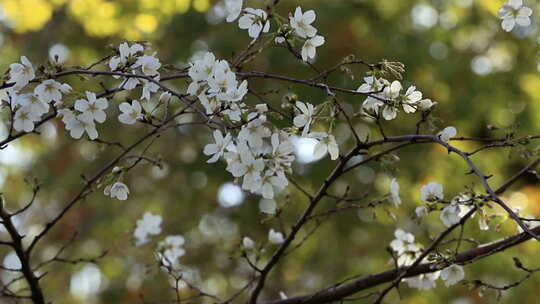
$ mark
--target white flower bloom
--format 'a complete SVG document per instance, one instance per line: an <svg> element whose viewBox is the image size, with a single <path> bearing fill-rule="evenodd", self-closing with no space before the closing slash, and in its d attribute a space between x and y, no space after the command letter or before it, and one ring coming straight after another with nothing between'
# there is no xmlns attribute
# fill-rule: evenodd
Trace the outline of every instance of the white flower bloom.
<svg viewBox="0 0 540 304"><path fill-rule="evenodd" d="M253 248L255 244L253 240L250 238L246 236L242 239L242 247L245 249L251 249Z"/></svg>
<svg viewBox="0 0 540 304"><path fill-rule="evenodd" d="M35 78L35 72L32 63L24 55L20 59L21 63L14 63L10 64L9 75L10 73L10 82L15 82L15 88L19 89L27 85L31 80Z"/></svg>
<svg viewBox="0 0 540 304"><path fill-rule="evenodd" d="M213 156L207 160L207 163L213 163L218 161L223 154L225 149L231 141L232 137L230 133L227 133L225 138L220 130L214 130L213 135L215 142L214 144L207 144L204 148L203 153L208 156L212 155Z"/></svg>
<svg viewBox="0 0 540 304"><path fill-rule="evenodd" d="M114 71L123 66L127 63L130 58L135 57L138 53L142 53L144 50L143 46L139 44L133 44L131 47L125 42L119 45L119 56L115 56L110 59L109 64L110 70Z"/></svg>
<svg viewBox="0 0 540 304"><path fill-rule="evenodd" d="M420 218L426 216L428 213L428 209L424 206L420 206L415 208L415 213L418 218Z"/></svg>
<svg viewBox="0 0 540 304"><path fill-rule="evenodd" d="M71 87L67 84L63 84L56 81L52 79L48 79L39 84L34 90L35 95L44 103L49 103L53 101L57 103L61 103L62 99L62 93L66 94L71 91Z"/></svg>
<svg viewBox="0 0 540 304"><path fill-rule="evenodd" d="M124 102L119 105L119 108L122 113L118 116L118 118L121 123L128 124L133 124L139 119L143 118L142 112L142 108L140 104L137 100L133 100L131 104Z"/></svg>
<svg viewBox="0 0 540 304"><path fill-rule="evenodd" d="M451 138L456 136L457 132L457 130L455 127L451 126L450 126L448 127L447 127L437 134L437 135L441 140L442 141L447 143Z"/></svg>
<svg viewBox="0 0 540 304"><path fill-rule="evenodd" d="M460 212L461 214L460 206L456 204L449 204L441 211L440 218L443 223L446 227L449 227L453 225L458 223L461 219Z"/></svg>
<svg viewBox="0 0 540 304"><path fill-rule="evenodd" d="M325 43L325 39L323 36L317 35L313 37L306 40L301 50L301 56L303 61L307 61L310 59L314 59L316 54L316 48L323 45Z"/></svg>
<svg viewBox="0 0 540 304"><path fill-rule="evenodd" d="M161 259L164 265L170 266L178 264L178 259L185 254L185 250L183 247L185 240L183 236L179 235L171 235L166 237L164 241L160 241L158 245L161 251L160 254Z"/></svg>
<svg viewBox="0 0 540 304"><path fill-rule="evenodd" d="M254 38L258 38L261 33L265 33L269 31L270 27L270 23L267 19L267 13L261 9L245 8L244 13L239 19L239 29L247 29L249 37Z"/></svg>
<svg viewBox="0 0 540 304"><path fill-rule="evenodd" d="M148 55L144 55L139 57L133 66L134 68L141 67L143 74L147 75L152 76L159 74L158 70L161 66L160 60L156 58L156 57Z"/></svg>
<svg viewBox="0 0 540 304"><path fill-rule="evenodd" d="M65 63L69 57L70 51L65 45L61 44L54 44L49 50L49 57L50 61L57 65Z"/></svg>
<svg viewBox="0 0 540 304"><path fill-rule="evenodd" d="M423 111L426 111L430 109L438 103L436 102L434 102L430 99L423 99L418 102L419 109Z"/></svg>
<svg viewBox="0 0 540 304"><path fill-rule="evenodd" d="M63 109L58 110L58 115L61 116L62 116L62 122L65 124L74 119L76 119L76 116L72 110L65 108Z"/></svg>
<svg viewBox="0 0 540 304"><path fill-rule="evenodd" d="M237 19L241 12L243 3L243 0L225 0L224 2L227 15L226 20L228 22L232 22Z"/></svg>
<svg viewBox="0 0 540 304"><path fill-rule="evenodd" d="M412 264L420 257L421 253L421 249L414 242L414 236L410 233L406 232L401 229L397 229L394 233L395 237L396 237L390 244L391 249L397 253L398 257L397 262L398 266L407 266Z"/></svg>
<svg viewBox="0 0 540 304"><path fill-rule="evenodd" d="M104 193L106 196L110 196L112 198L116 198L119 200L125 200L127 199L130 192L128 186L121 182L115 182L114 184L109 186L104 189Z"/></svg>
<svg viewBox="0 0 540 304"><path fill-rule="evenodd" d="M400 266L409 266L411 265L420 257L421 253L420 248L416 247L416 245L411 245L406 251L399 255L398 259L397 260L397 265Z"/></svg>
<svg viewBox="0 0 540 304"><path fill-rule="evenodd" d="M268 170L266 175L262 177L261 182L262 196L266 199L273 199L275 194L273 189L276 188L280 191L288 185L288 181L284 174L273 175Z"/></svg>
<svg viewBox="0 0 540 304"><path fill-rule="evenodd" d="M104 110L108 107L108 103L106 98L96 98L96 94L92 92L86 91L86 95L87 99L82 99L76 100L74 108L79 111L84 113L88 113L89 116L97 122L102 123L105 121L106 117Z"/></svg>
<svg viewBox="0 0 540 304"><path fill-rule="evenodd" d="M259 148L263 146L263 139L271 136L271 132L264 124L265 121L259 118L257 118L244 125L238 135L238 138L243 141L247 141L252 148Z"/></svg>
<svg viewBox="0 0 540 304"><path fill-rule="evenodd" d="M530 16L532 15L532 11L529 7L523 6L522 0L509 0L499 9L498 14L500 19L503 19L501 24L504 31L510 32L516 24L523 27L531 25Z"/></svg>
<svg viewBox="0 0 540 304"><path fill-rule="evenodd" d="M316 17L315 11L311 10L302 13L301 7L297 7L295 11L294 16L289 16L291 26L295 31L298 36L302 38L307 38L315 36L317 32L316 28L311 25L314 21Z"/></svg>
<svg viewBox="0 0 540 304"><path fill-rule="evenodd" d="M424 202L433 202L438 200L442 200L444 197L443 191L443 187L442 185L435 182L430 182L422 187L421 190L421 200Z"/></svg>
<svg viewBox="0 0 540 304"><path fill-rule="evenodd" d="M131 90L138 86L139 85L141 81L139 78L135 77L126 77L122 83L119 87L122 88L126 90ZM135 71L132 71L132 74L136 74Z"/></svg>
<svg viewBox="0 0 540 304"><path fill-rule="evenodd" d="M136 239L136 245L140 245L144 244L148 242L148 235L157 235L161 233L161 227L160 227L162 220L162 216L151 214L153 213L146 212L141 219L137 220L137 224L136 228L134 232L134 236Z"/></svg>
<svg viewBox="0 0 540 304"><path fill-rule="evenodd" d="M397 182L396 178L392 178L391 182L390 183L390 190L391 200L394 205L397 206L401 204L401 199L399 195L400 189L399 183Z"/></svg>
<svg viewBox="0 0 540 304"><path fill-rule="evenodd" d="M304 103L300 101L296 101L296 107L301 111L298 115L294 117L293 122L295 126L299 128L303 128L302 136L306 136L310 130L310 126L313 120L313 117L315 113L315 108L312 104L308 103Z"/></svg>
<svg viewBox="0 0 540 304"><path fill-rule="evenodd" d="M13 99L16 105L25 106L30 107L31 111L34 116L36 121L44 114L48 112L50 107L49 104L42 102L38 97L30 93L25 94L15 95Z"/></svg>
<svg viewBox="0 0 540 304"><path fill-rule="evenodd" d="M202 58L193 62L188 72L188 74L195 84L196 82L208 80L214 73L214 69L216 62L214 54L210 52L206 52Z"/></svg>
<svg viewBox="0 0 540 304"><path fill-rule="evenodd" d="M384 102L373 97L369 96L364 101L362 105L362 111L372 114L377 115L380 107L384 106Z"/></svg>
<svg viewBox="0 0 540 304"><path fill-rule="evenodd" d="M68 120L65 124L66 129L70 131L70 135L74 138L77 139L81 138L84 133L86 132L91 140L98 138L98 133L96 129L93 117L91 117L89 113L82 113Z"/></svg>
<svg viewBox="0 0 540 304"><path fill-rule="evenodd" d="M284 237L282 233L280 232L275 231L272 229L270 229L268 236L269 242L273 244L280 244L284 242Z"/></svg>
<svg viewBox="0 0 540 304"><path fill-rule="evenodd" d="M214 72L212 77L208 79L208 84L210 88L209 93L212 96L217 96L220 100L224 100L228 97L226 92L232 90L236 90L237 86L237 82L235 73L231 71L227 61L223 60L217 62L214 68Z"/></svg>
<svg viewBox="0 0 540 304"><path fill-rule="evenodd" d="M290 134L283 132L277 132L271 135L272 153L272 160L270 165L272 170L277 171L282 171L290 172L292 164L295 158L295 148L292 143Z"/></svg>
<svg viewBox="0 0 540 304"><path fill-rule="evenodd" d="M439 277L440 273L439 271L435 271L437 272L422 274L414 277L408 278L403 279L403 281L407 283L411 288L415 288L421 290L428 290L436 287L436 281Z"/></svg>
<svg viewBox="0 0 540 304"><path fill-rule="evenodd" d="M158 91L160 87L155 83L144 79L142 80L143 84L143 87L142 92L141 99L145 99L149 101L151 97L151 93L154 93Z"/></svg>
<svg viewBox="0 0 540 304"><path fill-rule="evenodd" d="M417 91L415 86L412 86L407 89L402 101L403 103L403 108L406 113L415 113L418 106L418 102L422 99L422 93L419 91Z"/></svg>
<svg viewBox="0 0 540 304"><path fill-rule="evenodd" d="M230 102L236 102L242 100L244 97L248 92L248 86L247 88L248 83L247 80L243 80L238 87L234 86L228 88L224 96L222 97L226 97L224 99Z"/></svg>
<svg viewBox="0 0 540 304"><path fill-rule="evenodd" d="M13 126L16 131L19 131L30 132L34 130L34 122L38 120L39 118L34 115L31 107L29 106L24 106L20 108L15 112Z"/></svg>
<svg viewBox="0 0 540 304"><path fill-rule="evenodd" d="M447 287L455 284L464 279L465 275L464 271L462 266L455 264L453 264L443 269L440 274L440 278L444 281L444 283Z"/></svg>
<svg viewBox="0 0 540 304"><path fill-rule="evenodd" d="M262 186L261 179L261 174L265 167L264 162L262 158L255 158L251 152L241 153L242 164L245 169L245 173L243 176L243 180L242 187L244 190L248 190L252 192L259 192Z"/></svg>
<svg viewBox="0 0 540 304"><path fill-rule="evenodd" d="M317 139L318 143L314 146L313 151L313 156L316 160L322 157L328 152L330 155L331 160L336 160L339 156L339 147L336 141L334 136L326 133L320 132L313 132L309 134L308 133L308 137Z"/></svg>
<svg viewBox="0 0 540 304"><path fill-rule="evenodd" d="M367 76L369 77L364 77L364 82L359 88L358 86L357 92L366 93L370 93L377 92L381 91L384 87L386 82L388 82L384 79L376 79L378 78L371 76Z"/></svg>
<svg viewBox="0 0 540 304"><path fill-rule="evenodd" d="M402 86L400 82L396 80L389 84L391 85L385 87L382 93L383 93L383 97L384 97L388 99L395 99L400 96L399 95L402 89Z"/></svg>
<svg viewBox="0 0 540 304"><path fill-rule="evenodd" d="M396 229L394 233L395 239L390 243L390 247L396 252L400 255L406 252L407 251L414 251L418 248L414 243L414 239L415 241L414 235L403 230L398 228L399 229Z"/></svg>
<svg viewBox="0 0 540 304"><path fill-rule="evenodd" d="M401 83L399 81L395 80L390 85L385 87L382 93L382 97L386 99L393 100L399 97L402 87ZM386 105L385 103L383 110L382 115L385 120L392 120L396 118L397 114L397 108L392 105Z"/></svg>

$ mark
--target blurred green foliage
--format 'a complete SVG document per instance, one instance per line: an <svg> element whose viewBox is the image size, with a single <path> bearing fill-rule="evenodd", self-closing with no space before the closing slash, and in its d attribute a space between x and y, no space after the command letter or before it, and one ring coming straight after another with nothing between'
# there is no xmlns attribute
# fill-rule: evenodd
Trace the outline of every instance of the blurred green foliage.
<svg viewBox="0 0 540 304"><path fill-rule="evenodd" d="M315 66L328 68L350 55L373 63L384 59L400 61L406 65L405 86L414 84L428 97L438 102L436 129L422 131L433 133L449 125L457 126L459 136L488 136L501 137L513 131L518 136L537 133L540 128L540 75L537 69L537 27L505 33L501 29L495 12L503 2L492 0L400 1L382 0L282 1L278 9L284 16L298 5L317 12L316 26L326 38L326 44L319 49ZM150 246L134 247L131 237L135 222L147 210L164 216L164 234L182 234L187 238L185 264L198 270L204 287L224 295L231 295L246 278L246 268L239 257L239 242L246 234L260 244L265 242L269 227L279 227L279 221L259 215L259 197L248 195L241 206L222 208L217 200L218 189L223 183L232 181L223 164L207 165L201 151L210 138L207 131L192 127L165 133L149 151L149 155L162 159L165 165L161 170L148 165L140 166L125 177L132 193L128 201L117 201L105 197L100 189L77 206L39 249L45 257L66 242L77 232L77 238L66 252L69 257L90 257L108 249L108 255L97 264L102 273L101 290L92 300L69 293L70 280L84 265L52 265L43 281L48 298L56 303L131 303L139 301L141 296L150 301L161 301L172 297L165 275L157 270ZM233 23L208 24L213 3L206 0L0 0L3 13L1 32L0 67L4 70L22 54L35 62L45 62L50 45L62 43L70 49L69 65L85 65L111 53L112 48L125 39L150 41L162 61L182 68L195 52L207 49L228 60L250 42L249 37ZM373 273L391 268L390 257L385 251L397 226L412 231L423 244L443 229L437 214L432 214L419 227L409 218L420 204L419 188L430 180L442 183L449 198L470 187L479 190L478 180L465 174L468 170L461 159L436 146L420 145L399 151L400 162L390 164L390 171L381 160L350 174L333 187L332 193L340 194L350 185L353 196L369 193L368 199L377 199L388 193L389 176L396 176L401 185L403 204L398 210L389 205L341 213L324 220L314 236L279 265L271 275L263 297L276 299L279 291L294 295L315 291L350 276ZM37 177L42 184L37 204L22 221L30 236L82 187L81 174L89 176L120 152L114 148L83 141L75 142L66 135L60 120L43 126L41 135L29 135L0 152L0 183L9 207L21 206L29 197L32 189L22 181L27 177ZM500 285L520 278L524 274L512 266L512 256L518 256L527 267L537 267L538 245L532 241L466 267L466 279L480 279ZM488 291L483 296L465 286L443 287L440 282L438 288L424 293L402 287L402 303L494 303L497 295ZM483 171L494 175L490 182L497 186L527 162L516 149L490 149L472 158ZM282 48L268 48L244 69L309 78L314 74ZM325 100L324 91L265 80L251 80L249 86L256 92L278 90L264 98L279 108L283 94L293 92L303 100L318 104ZM524 214L538 216L540 196L536 181L531 178L518 182L504 197L510 205L523 207ZM296 181L315 191L334 165L326 159L313 164L296 164L301 174ZM120 127L111 110L109 123L99 126L100 138L130 144L146 127ZM486 243L516 232L515 224L508 221L493 224L490 232L480 231L475 220L466 225L465 234ZM536 276L504 294L500 303L536 303L540 278ZM290 185L287 195L279 198L278 205L283 208L282 221L290 226L306 204L305 198ZM360 85L366 69L360 66L350 67L354 79L341 71L328 78L333 85L354 89ZM413 133L419 116L401 116L384 126L388 135ZM76 90L102 90L97 82L83 83L73 76L70 81ZM360 128L369 129L372 138L379 136L375 124L358 119L354 121ZM363 99L358 97L339 96L357 111ZM231 222L220 229L209 230L205 224L217 219ZM344 151L353 141L346 131L338 138ZM457 143L458 148L473 150L477 144ZM172 82L179 91L185 90L186 81ZM111 104L121 103L127 96L119 93ZM385 302L396 303L398 295L392 292ZM327 200L319 208L331 208L335 202ZM265 1L247 1L255 6L262 6ZM260 102L251 95L247 102ZM9 252L0 247L0 257ZM488 130L487 125L498 127L495 131ZM502 210L494 209L489 212L503 214ZM226 227L231 233L218 232Z"/></svg>

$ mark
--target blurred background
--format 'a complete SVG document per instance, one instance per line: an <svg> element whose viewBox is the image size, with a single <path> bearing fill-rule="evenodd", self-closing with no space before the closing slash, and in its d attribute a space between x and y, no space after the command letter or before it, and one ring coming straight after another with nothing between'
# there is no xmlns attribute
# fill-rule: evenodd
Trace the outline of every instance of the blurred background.
<svg viewBox="0 0 540 304"><path fill-rule="evenodd" d="M77 237L65 254L70 258L84 258L109 252L98 264L52 265L45 269L50 274L42 281L49 300L59 303L136 303L143 298L151 303L173 298L166 278L153 261L152 244L136 247L131 236L136 222L147 211L164 216L163 235L184 234L187 254L181 260L200 287L226 297L241 288L248 278L249 268L240 258L239 243L247 235L259 244L266 243L268 228L279 228L279 222L272 213L282 209L281 220L289 227L307 202L292 186L275 201L261 201L260 197L241 192L225 169L223 162L208 166L201 148L211 139L207 129L184 128L168 132L150 148L149 155L163 160L163 168L141 165L125 178L132 192L127 202L107 198L99 190L77 206L38 248L37 260L49 257L77 232ZM405 63L404 87L415 84L424 96L438 102L433 129L422 130L432 134L451 124L458 129L458 136L494 136L539 134L540 128L540 83L536 15L532 15L533 25L505 33L496 14L503 0L421 0L288 1L280 3L278 10L284 17L298 5L317 12L316 26L327 42L317 50L316 66L324 69L332 66L348 55L374 63L386 58ZM47 61L49 49L55 45L68 55L66 65L87 65L109 54L123 40L149 41L162 62L184 67L192 56L209 49L219 58L230 59L251 40L235 23L225 23L215 0L0 0L0 69L4 71L23 54L35 64ZM314 291L351 276L379 272L393 267L385 248L393 238L393 230L399 226L415 234L418 241L427 246L430 237L444 230L437 214L432 214L419 225L410 218L420 204L419 188L430 180L444 184L447 199L468 188L479 189L476 178L463 174L468 171L462 160L433 145L421 145L399 151L399 163L390 158L359 168L332 187L333 193L341 193L350 185L354 196L367 193L371 201L387 194L391 176L399 179L403 204L398 210L386 204L376 208L352 210L324 219L313 237L281 263L271 274L263 298L277 298L280 291L290 296ZM82 187L81 173L89 176L120 151L87 141L72 141L59 119L41 126L41 135L29 135L0 151L0 188L10 209L25 204L33 192L24 179L36 177L43 184L35 206L17 220L20 229L31 237ZM513 266L512 257L517 255L528 268L538 267L539 246L536 242L530 242L465 267L467 280L480 279L498 286L520 279L524 274ZM498 294L458 285L447 288L440 281L436 289L422 292L402 286L402 303L449 303L456 304L495 303ZM535 143L523 148L488 150L472 158L484 172L495 175L489 181L496 187L529 161L536 149ZM294 60L284 48L269 48L243 69L307 78L314 76L308 67ZM319 161L311 157L312 142L300 139L297 145L297 181L314 192L334 165L327 157ZM251 80L249 86L256 92L276 91L264 97L279 108L284 94L296 93L300 99L316 104L324 101L324 91L263 80ZM521 208L522 215L539 216L540 191L536 179L529 176L514 185L503 197L510 206ZM480 231L476 218L465 226L465 235L486 243L517 232L516 225L500 216L490 221L491 231ZM111 107L108 116L114 118L98 127L102 139L127 143L134 141L146 127L120 127L115 118L116 107ZM536 276L501 295L500 303L537 303L540 277ZM357 89L367 69L354 65L350 73L335 73L328 81L335 86ZM388 135L413 133L419 116L400 116L385 126ZM354 125L364 134L379 137L375 124L357 117ZM337 125L336 134L343 151L354 142L344 125ZM75 90L101 90L98 81L82 84L77 77L66 78ZM5 268L18 264L14 254L2 246L0 256ZM352 111L358 111L363 97L341 96ZM459 148L471 150L479 146L470 143L455 143ZM186 80L171 82L180 92L185 90ZM249 7L264 7L264 1L249 0ZM395 292L387 297L387 304L399 301ZM121 103L127 96L120 94L110 104ZM8 126L0 123L0 138L4 137ZM10 272L0 272L1 280L9 280ZM334 202L326 201L319 208L331 208ZM537 2L525 1L537 13ZM246 102L254 104L260 101L250 95ZM494 207L489 214L504 214ZM463 244L462 249L471 248L472 244Z"/></svg>

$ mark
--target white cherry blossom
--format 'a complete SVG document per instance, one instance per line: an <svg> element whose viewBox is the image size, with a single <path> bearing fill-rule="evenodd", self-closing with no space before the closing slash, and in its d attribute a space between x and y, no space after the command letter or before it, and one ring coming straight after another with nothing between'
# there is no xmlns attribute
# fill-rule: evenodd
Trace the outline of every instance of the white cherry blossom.
<svg viewBox="0 0 540 304"><path fill-rule="evenodd" d="M159 215L155 215L151 213L146 212L141 219L137 220L137 225L134 231L134 236L136 239L136 245L142 245L148 242L148 235L157 235L161 233L161 227L162 217Z"/></svg>
<svg viewBox="0 0 540 304"><path fill-rule="evenodd" d="M188 72L188 74L193 81L195 82L208 80L214 73L214 68L216 63L216 59L213 53L207 51L202 57L202 58L193 62Z"/></svg>
<svg viewBox="0 0 540 304"><path fill-rule="evenodd" d="M421 218L427 215L428 213L428 209L424 206L419 206L415 208L415 213L418 218Z"/></svg>
<svg viewBox="0 0 540 304"><path fill-rule="evenodd" d="M313 37L306 40L301 50L301 56L303 61L307 61L310 59L314 59L316 55L316 48L323 45L325 43L325 39L323 36L317 35Z"/></svg>
<svg viewBox="0 0 540 304"><path fill-rule="evenodd" d="M510 32L516 25L525 27L531 25L530 17L532 14L532 9L523 5L523 0L509 0L499 9L498 14L499 18L502 19L501 25L504 31Z"/></svg>
<svg viewBox="0 0 540 304"><path fill-rule="evenodd" d="M70 51L65 45L59 43L54 45L49 49L49 58L52 63L57 65L61 65L67 61L69 57Z"/></svg>
<svg viewBox="0 0 540 304"><path fill-rule="evenodd" d="M421 200L424 202L434 202L438 200L442 200L444 197L443 191L443 187L442 185L435 182L431 182L421 187Z"/></svg>
<svg viewBox="0 0 540 304"><path fill-rule="evenodd" d="M106 196L110 196L112 198L116 198L119 200L125 200L127 199L130 192L130 191L127 185L121 182L116 182L112 185L110 185L104 189L104 193Z"/></svg>
<svg viewBox="0 0 540 304"><path fill-rule="evenodd" d="M314 146L313 153L313 157L317 159L323 157L327 152L330 156L331 160L336 160L339 156L339 147L333 135L321 132L313 132L309 134L308 133L308 137L317 139L318 143Z"/></svg>
<svg viewBox="0 0 540 304"><path fill-rule="evenodd" d="M460 206L456 204L450 204L446 206L445 206L441 212L440 214L440 218L443 223L446 227L449 227L453 225L458 223L461 219L460 212L461 214Z"/></svg>
<svg viewBox="0 0 540 304"><path fill-rule="evenodd" d="M288 181L284 174L282 173L275 175L271 172L267 171L266 175L262 177L261 182L261 188L262 196L266 199L273 199L275 194L274 187L280 191L288 185Z"/></svg>
<svg viewBox="0 0 540 304"><path fill-rule="evenodd" d="M232 22L237 19L241 12L243 3L243 0L224 0L225 8L227 14L226 21L228 22Z"/></svg>
<svg viewBox="0 0 540 304"><path fill-rule="evenodd" d="M215 130L213 135L215 142L214 144L207 144L204 148L203 153L208 156L212 155L212 157L206 161L208 163L213 163L218 161L223 154L225 149L229 144L231 140L231 134L227 133L225 138L220 130Z"/></svg>
<svg viewBox="0 0 540 304"><path fill-rule="evenodd" d="M185 254L185 250L183 247L185 240L183 236L179 235L171 235L166 237L163 241L159 242L158 245L161 251L160 254L163 264L169 266L178 265L178 261L180 257L181 257Z"/></svg>
<svg viewBox="0 0 540 304"><path fill-rule="evenodd" d="M141 105L140 104L137 100L133 100L130 105L128 102L124 102L119 105L119 108L122 113L118 116L118 118L121 123L128 124L133 124L139 119L143 118L142 109Z"/></svg>
<svg viewBox="0 0 540 304"><path fill-rule="evenodd" d="M402 89L402 85L399 81L395 80L390 85L385 87L382 93L382 95L385 99L390 100L394 100L398 98ZM383 110L382 115L385 120L392 120L396 118L397 114L397 109L394 105L385 104Z"/></svg>
<svg viewBox="0 0 540 304"><path fill-rule="evenodd" d="M35 78L35 72L32 63L24 56L20 56L20 63L14 63L10 64L10 68L9 71L10 77L9 81L15 83L15 88L19 89L27 85L31 80Z"/></svg>
<svg viewBox="0 0 540 304"><path fill-rule="evenodd" d="M274 230L275 229L270 229L268 235L268 239L270 243L275 244L280 244L284 242L284 237L282 233Z"/></svg>
<svg viewBox="0 0 540 304"><path fill-rule="evenodd" d="M263 139L271 136L271 132L264 124L265 121L259 118L258 118L251 121L244 125L238 135L239 140L247 141L252 148L258 148L262 147L263 143Z"/></svg>
<svg viewBox="0 0 540 304"><path fill-rule="evenodd" d="M155 83L154 82L153 82L145 79L141 80L143 84L141 99L145 99L149 101L152 93L156 93L159 89L160 87Z"/></svg>
<svg viewBox="0 0 540 304"><path fill-rule="evenodd" d="M106 114L104 110L108 107L108 103L106 98L96 98L96 94L92 92L86 91L86 95L87 99L82 99L76 100L74 108L79 111L83 113L87 113L92 119L100 123L104 122L106 118Z"/></svg>
<svg viewBox="0 0 540 304"><path fill-rule="evenodd" d="M40 83L34 90L34 94L42 101L46 103L49 103L53 101L57 103L61 103L62 99L62 94L65 94L71 91L72 87L67 84L63 84L56 81L52 79L48 79Z"/></svg>
<svg viewBox="0 0 540 304"><path fill-rule="evenodd" d="M447 287L455 284L464 279L465 275L464 271L462 266L455 264L453 264L443 269L440 273L440 277L444 282L444 283Z"/></svg>
<svg viewBox="0 0 540 304"><path fill-rule="evenodd" d="M436 287L436 281L439 277L440 273L440 270L435 272L422 274L417 276L403 279L403 281L407 283L409 287L414 288L421 290L427 290L432 289Z"/></svg>
<svg viewBox="0 0 540 304"><path fill-rule="evenodd" d="M364 83L357 88L357 92L366 93L372 93L381 91L384 87L387 82L387 80L380 78L382 79L377 79L376 77L372 76L366 76L368 77L364 77Z"/></svg>
<svg viewBox="0 0 540 304"><path fill-rule="evenodd" d="M310 24L314 22L316 16L315 12L312 10L307 11L303 13L301 8L297 7L295 11L294 16L289 16L291 26L294 30L297 35L302 38L309 38L315 36L318 30Z"/></svg>
<svg viewBox="0 0 540 304"><path fill-rule="evenodd" d="M139 57L133 66L134 68L141 67L143 74L151 76L155 76L155 75L159 74L158 70L161 66L160 60L155 57L150 55L144 55Z"/></svg>
<svg viewBox="0 0 540 304"><path fill-rule="evenodd" d="M248 86L247 88L248 83L247 80L243 80L238 87L234 86L228 87L227 91L226 91L223 99L224 99L230 102L236 102L242 100L244 97L248 92Z"/></svg>
<svg viewBox="0 0 540 304"><path fill-rule="evenodd" d="M252 239L246 236L242 239L242 247L245 249L250 249L254 248L255 243L254 242Z"/></svg>
<svg viewBox="0 0 540 304"><path fill-rule="evenodd" d="M31 107L29 106L25 106L21 107L15 112L13 126L16 131L19 131L30 132L34 130L34 122L39 119L38 117L34 115Z"/></svg>
<svg viewBox="0 0 540 304"><path fill-rule="evenodd" d="M416 112L418 103L422 98L422 93L419 91L417 91L415 86L412 86L407 89L402 101L403 105L403 110L407 113L412 113Z"/></svg>
<svg viewBox="0 0 540 304"><path fill-rule="evenodd" d="M48 112L50 107L49 104L42 101L34 94L30 93L28 93L24 94L16 95L15 98L17 104L22 106L26 106L30 107L32 113L35 117L39 118L44 114Z"/></svg>
<svg viewBox="0 0 540 304"><path fill-rule="evenodd" d="M295 126L299 128L303 128L302 135L302 136L306 136L308 133L310 129L311 124L313 120L313 117L315 113L315 108L312 104L299 101L296 102L296 106L300 111L300 113L294 117L293 122Z"/></svg>
<svg viewBox="0 0 540 304"><path fill-rule="evenodd" d="M77 139L81 138L84 133L86 132L91 140L98 138L98 133L96 129L93 117L88 113L82 113L68 120L65 125L66 129L70 131L70 135L74 138Z"/></svg>
<svg viewBox="0 0 540 304"><path fill-rule="evenodd" d="M418 102L419 109L423 111L426 111L430 109L438 103L436 102L435 102L430 99L423 99Z"/></svg>
<svg viewBox="0 0 540 304"><path fill-rule="evenodd" d="M109 61L109 66L112 71L114 71L123 66L127 63L129 59L134 58L138 53L142 53L144 50L143 46L139 44L132 44L130 47L127 42L119 44L119 56L112 57Z"/></svg>
<svg viewBox="0 0 540 304"><path fill-rule="evenodd" d="M245 8L244 13L239 19L239 29L247 29L249 37L254 38L254 39L258 38L261 33L267 33L270 28L270 23L267 19L267 13L261 9Z"/></svg>
<svg viewBox="0 0 540 304"><path fill-rule="evenodd" d="M400 255L406 252L407 251L413 251L419 248L415 245L414 240L415 240L414 235L403 230L398 228L399 229L396 229L394 233L395 239L390 243L390 247L396 252Z"/></svg>
<svg viewBox="0 0 540 304"><path fill-rule="evenodd" d="M438 137L444 142L448 142L451 138L456 136L457 134L457 130L455 127L451 126L447 127L437 134Z"/></svg>

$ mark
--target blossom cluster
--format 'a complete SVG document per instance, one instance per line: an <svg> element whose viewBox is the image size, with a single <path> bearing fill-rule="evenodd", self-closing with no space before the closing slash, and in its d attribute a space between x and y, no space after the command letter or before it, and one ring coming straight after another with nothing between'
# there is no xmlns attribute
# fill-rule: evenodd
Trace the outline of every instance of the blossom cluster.
<svg viewBox="0 0 540 304"><path fill-rule="evenodd" d="M35 70L32 63L24 56L21 56L20 63L11 63L9 71L9 82L15 84L11 87L0 91L0 100L8 103L13 114L13 127L16 131L33 132L36 122L40 121L43 116L48 113L52 104L57 107L62 105L62 95L71 91L71 87L67 84L63 84L51 79L44 80L33 88L28 84L36 78ZM82 119L88 119L85 115Z"/></svg>
<svg viewBox="0 0 540 304"><path fill-rule="evenodd" d="M227 119L233 122L244 122L239 130L226 130L225 135L220 129L213 132L214 142L205 146L203 153L210 156L209 163L217 162L220 158L224 158L227 163L226 169L236 178L241 179L242 188L247 191L262 194L263 198L271 199L277 193L283 190L288 184L287 174L292 173L291 165L295 158L292 141L294 133L279 128L272 124L267 117L268 109L267 104L260 104L250 107L242 101L249 90L247 80L239 81L226 60L217 60L214 54L207 52L202 57L192 63L188 73L192 80L187 91L190 95L197 96L209 117L219 117ZM296 115L293 121L294 126L302 129L302 135L317 139L319 143L315 146L314 154L320 156L329 153L332 159L336 159L339 154L338 146L333 135L322 132L311 132L311 126L316 114L314 105L298 101L294 104Z"/></svg>
<svg viewBox="0 0 540 304"><path fill-rule="evenodd" d="M441 270L435 271L431 273L427 273L404 279L405 282L412 288L423 290L433 289L436 285L436 279L441 278L447 287L455 284L464 279L464 271L462 266L455 264L451 264ZM422 249L415 241L414 235L401 229L397 229L394 234L395 238L390 244L391 249L398 255L397 264L399 266L409 266L416 262L422 253Z"/></svg>
<svg viewBox="0 0 540 304"><path fill-rule="evenodd" d="M406 113L414 113L418 110L427 111L437 103L429 99L422 99L422 93L417 90L415 86L411 86L402 94L403 86L397 79L390 83L388 80L374 76L368 76L364 78L364 83L356 90L361 93L369 94L362 104L362 111L365 115L377 118L381 115L386 120L392 120L396 118L400 107Z"/></svg>

